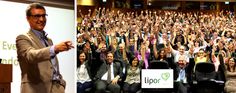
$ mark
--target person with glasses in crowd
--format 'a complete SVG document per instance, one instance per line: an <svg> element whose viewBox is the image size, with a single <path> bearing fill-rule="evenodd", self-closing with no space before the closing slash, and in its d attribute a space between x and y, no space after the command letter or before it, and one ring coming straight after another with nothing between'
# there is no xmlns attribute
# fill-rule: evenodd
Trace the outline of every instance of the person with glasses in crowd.
<svg viewBox="0 0 236 93"><path fill-rule="evenodd" d="M195 64L202 62L208 62L209 57L208 56L207 54L206 56L204 49L200 49L197 54L197 57L195 57Z"/></svg>
<svg viewBox="0 0 236 93"><path fill-rule="evenodd" d="M28 32L24 34L17 36L16 41L17 55L21 70L21 93L64 93L65 91L66 82L65 81L60 73L59 68L59 63L57 58L57 54L61 52L71 50L69 49L74 48L71 41L67 41L59 42L61 43L55 45L52 43L52 39L48 38L47 34L44 30L44 28L46 24L47 18L46 10L42 4L38 3L32 3L27 7L26 12L26 18L29 24L30 28Z"/></svg>

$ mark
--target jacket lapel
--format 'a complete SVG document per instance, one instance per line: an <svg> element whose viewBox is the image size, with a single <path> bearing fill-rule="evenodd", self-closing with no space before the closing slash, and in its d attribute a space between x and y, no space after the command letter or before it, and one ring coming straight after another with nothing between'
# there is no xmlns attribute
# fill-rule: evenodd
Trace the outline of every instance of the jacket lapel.
<svg viewBox="0 0 236 93"><path fill-rule="evenodd" d="M117 67L115 62L113 60L113 65L114 77L117 75Z"/></svg>
<svg viewBox="0 0 236 93"><path fill-rule="evenodd" d="M32 43L34 43L40 48L46 47L41 43L41 42L39 38L32 32L32 31L31 29L27 34L32 41L35 41Z"/></svg>
<svg viewBox="0 0 236 93"><path fill-rule="evenodd" d="M53 43L51 39L49 38L48 37L48 42L50 46L54 44Z"/></svg>
<svg viewBox="0 0 236 93"><path fill-rule="evenodd" d="M31 43L35 43L39 48L44 48L45 47L42 43L40 39L31 31L33 30L30 30L30 32L29 30L27 34L29 37L33 42ZM59 66L57 56L56 59L56 63L58 72L60 73L59 70ZM49 37L48 40L49 45L53 45L52 41Z"/></svg>

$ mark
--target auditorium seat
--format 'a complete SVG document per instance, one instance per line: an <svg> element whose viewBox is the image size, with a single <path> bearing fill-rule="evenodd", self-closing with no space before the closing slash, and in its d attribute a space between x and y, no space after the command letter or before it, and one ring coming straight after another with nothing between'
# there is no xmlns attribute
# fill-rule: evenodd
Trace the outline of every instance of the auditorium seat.
<svg viewBox="0 0 236 93"><path fill-rule="evenodd" d="M149 69L169 69L169 66L167 62L166 61L162 61L154 60L150 62Z"/></svg>
<svg viewBox="0 0 236 93"><path fill-rule="evenodd" d="M154 60L150 62L149 69L169 69L169 64L165 61ZM142 89L142 93L173 93L173 89L159 88L156 88L152 89Z"/></svg>
<svg viewBox="0 0 236 93"><path fill-rule="evenodd" d="M193 85L191 86L193 90L193 93L220 93L223 91L219 89L223 89L221 88L224 87L224 82L219 80L217 80L218 74L215 70L215 67L213 63L203 62L201 62L196 64L195 71L192 83Z"/></svg>

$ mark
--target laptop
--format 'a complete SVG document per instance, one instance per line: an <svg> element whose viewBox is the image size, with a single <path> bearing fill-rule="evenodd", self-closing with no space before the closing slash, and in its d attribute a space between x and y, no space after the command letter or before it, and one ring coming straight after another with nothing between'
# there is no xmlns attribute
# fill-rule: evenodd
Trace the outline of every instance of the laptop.
<svg viewBox="0 0 236 93"><path fill-rule="evenodd" d="M2 61L2 60L0 57L0 65Z"/></svg>

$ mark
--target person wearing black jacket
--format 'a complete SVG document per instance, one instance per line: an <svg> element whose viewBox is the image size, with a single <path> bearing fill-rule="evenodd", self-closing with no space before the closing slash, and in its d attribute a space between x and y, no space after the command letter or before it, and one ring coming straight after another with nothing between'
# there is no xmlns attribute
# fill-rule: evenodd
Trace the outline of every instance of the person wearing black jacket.
<svg viewBox="0 0 236 93"><path fill-rule="evenodd" d="M98 70L97 74L95 76L94 80L96 80L95 83L95 89L96 87L95 93L105 93L106 89L107 89L113 93L120 93L120 85L118 83L119 79L123 76L122 70L123 70L121 66L120 62L118 62L114 61L114 54L111 52L107 52L106 59L105 63L104 61L103 63Z"/></svg>
<svg viewBox="0 0 236 93"><path fill-rule="evenodd" d="M85 89L90 88L92 88L93 84L93 80L92 82L93 76L91 70L91 62L90 57L86 56L86 53L83 51L82 50L79 54L79 59L77 65L77 93L84 93L85 91Z"/></svg>
<svg viewBox="0 0 236 93"><path fill-rule="evenodd" d="M192 75L191 77L195 63L193 58L191 58L189 59L189 63L186 63L184 56L180 56L179 59L179 60L176 64L173 60L173 58L169 57L167 59L168 62L170 67L174 70L174 76L175 86L177 89L177 93L189 93L190 91L190 84L192 80Z"/></svg>

